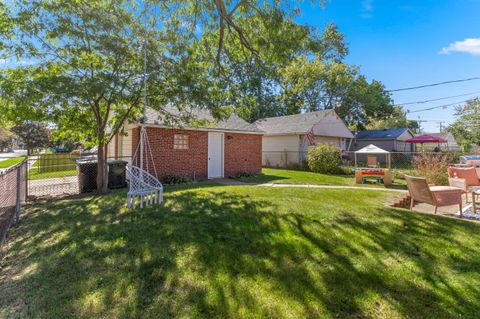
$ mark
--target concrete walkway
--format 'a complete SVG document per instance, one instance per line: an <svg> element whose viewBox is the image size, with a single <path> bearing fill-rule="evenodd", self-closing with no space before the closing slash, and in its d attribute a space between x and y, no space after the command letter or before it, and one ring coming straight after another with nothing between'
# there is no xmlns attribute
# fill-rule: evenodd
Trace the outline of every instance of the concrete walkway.
<svg viewBox="0 0 480 319"><path fill-rule="evenodd" d="M326 185L304 184L281 184L269 183L266 183L262 184L253 184L257 186L272 187L287 187L308 188L331 189L357 189L362 190L385 191L391 191L396 192L407 193L407 190L387 188L369 187L357 186L335 185Z"/></svg>
<svg viewBox="0 0 480 319"><path fill-rule="evenodd" d="M302 188L331 189L357 189L362 190L385 191L391 191L396 192L407 193L407 190L387 188L371 187L359 186L337 185L328 185L306 184L288 184L266 183L259 184L257 183L248 183L228 178L220 178L216 179L212 179L212 181L222 185L227 185L231 186L244 185L266 187L278 187L283 188L285 187Z"/></svg>

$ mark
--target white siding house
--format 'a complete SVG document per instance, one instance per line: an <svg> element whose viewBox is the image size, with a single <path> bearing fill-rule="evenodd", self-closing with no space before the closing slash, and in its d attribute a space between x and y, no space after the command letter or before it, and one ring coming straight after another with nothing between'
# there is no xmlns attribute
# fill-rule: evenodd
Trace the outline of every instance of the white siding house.
<svg viewBox="0 0 480 319"><path fill-rule="evenodd" d="M308 146L305 136L311 129L313 133L317 144L322 144L329 143L339 147L343 150L346 150L348 146L347 140L353 138L353 134L348 129L345 124L338 116L334 110L327 110L293 115L268 118L259 120L254 123L257 127L265 133L262 140L262 163L264 166L279 167L302 164L304 160Z"/></svg>

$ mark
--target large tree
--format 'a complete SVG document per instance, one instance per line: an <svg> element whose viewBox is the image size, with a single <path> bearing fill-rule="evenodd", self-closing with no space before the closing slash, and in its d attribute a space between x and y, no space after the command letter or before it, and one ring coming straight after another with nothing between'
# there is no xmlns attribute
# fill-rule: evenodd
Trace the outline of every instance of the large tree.
<svg viewBox="0 0 480 319"><path fill-rule="evenodd" d="M406 127L410 129L413 133L419 133L420 127L418 121L407 120L407 112L400 106L393 106L393 112L389 115L383 118L377 119L379 118L369 118L366 127L368 129L380 129L401 128Z"/></svg>
<svg viewBox="0 0 480 319"><path fill-rule="evenodd" d="M29 155L35 150L49 146L51 141L50 135L50 131L44 123L33 121L25 121L24 123L18 124L11 128L12 132L21 139L28 151Z"/></svg>
<svg viewBox="0 0 480 319"><path fill-rule="evenodd" d="M457 107L455 112L456 120L448 127L448 131L450 131L454 136L458 143L462 145L465 149L469 149L471 145L480 145L480 98L477 98L472 99L468 100L465 104Z"/></svg>
<svg viewBox="0 0 480 319"><path fill-rule="evenodd" d="M282 98L287 114L294 114L303 111L314 111L328 109L334 109L341 118L353 129L363 129L370 119L381 119L387 117L393 113L393 102L389 94L380 82L376 81L368 82L365 77L361 75L357 67L346 64L340 61L329 61L320 56L309 59L306 55L296 59L282 71Z"/></svg>
<svg viewBox="0 0 480 319"><path fill-rule="evenodd" d="M1 15L5 17L0 26L3 30L0 49L8 56L14 55L19 59L29 59L29 66L18 65L2 70L0 80L2 94L16 109L10 113L17 121L31 117L47 120L55 124L57 135L94 142L98 147L98 171L97 182L98 192L104 193L107 189L106 145L125 123L140 115L145 104L162 111L168 117L165 105L173 105L180 109L190 106L210 107L214 115L221 115L225 94L217 80L224 58L228 54L225 43L239 48L259 61L263 60L263 50L270 45L267 36L247 31L252 19L264 29L273 32L280 27L270 16L277 14L283 17L296 10L280 1L259 4L255 1L133 1L121 0L99 1L56 0L48 1L31 1L13 0L10 8L0 6ZM196 59L197 53L203 46L203 35L213 36L216 45L209 47L207 64ZM142 100L143 79L148 87L147 101Z"/></svg>

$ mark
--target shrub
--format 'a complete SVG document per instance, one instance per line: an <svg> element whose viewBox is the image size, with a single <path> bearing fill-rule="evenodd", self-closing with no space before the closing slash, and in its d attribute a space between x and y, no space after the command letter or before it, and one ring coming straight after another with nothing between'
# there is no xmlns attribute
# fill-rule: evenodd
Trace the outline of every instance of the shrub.
<svg viewBox="0 0 480 319"><path fill-rule="evenodd" d="M258 175L253 173L247 172L241 172L234 175L234 177L235 179L248 178L257 176Z"/></svg>
<svg viewBox="0 0 480 319"><path fill-rule="evenodd" d="M188 181L188 180L185 176L174 174L169 174L163 178L163 183L166 184L172 185L177 184L187 183Z"/></svg>
<svg viewBox="0 0 480 319"><path fill-rule="evenodd" d="M341 149L335 146L328 144L320 144L320 145L309 148L307 156L307 160L308 166L312 172L331 174L341 173Z"/></svg>
<svg viewBox="0 0 480 319"><path fill-rule="evenodd" d="M448 176L447 171L449 162L449 158L448 154L436 153L421 153L414 156L413 161L413 165L415 169L418 176L425 177L428 183L432 183L436 185L448 185Z"/></svg>

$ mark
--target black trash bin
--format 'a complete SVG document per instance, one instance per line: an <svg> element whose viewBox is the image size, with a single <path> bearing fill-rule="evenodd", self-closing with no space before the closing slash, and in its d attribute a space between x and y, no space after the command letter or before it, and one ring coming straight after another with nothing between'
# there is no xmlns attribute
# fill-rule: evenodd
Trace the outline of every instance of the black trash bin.
<svg viewBox="0 0 480 319"><path fill-rule="evenodd" d="M126 186L126 168L127 162L122 160L108 160L107 162L109 170L108 175L108 186L110 189L127 187Z"/></svg>
<svg viewBox="0 0 480 319"><path fill-rule="evenodd" d="M97 174L97 160L89 158L81 158L76 161L77 174L78 178L79 192L82 193L92 192L96 190L97 186L96 180Z"/></svg>

